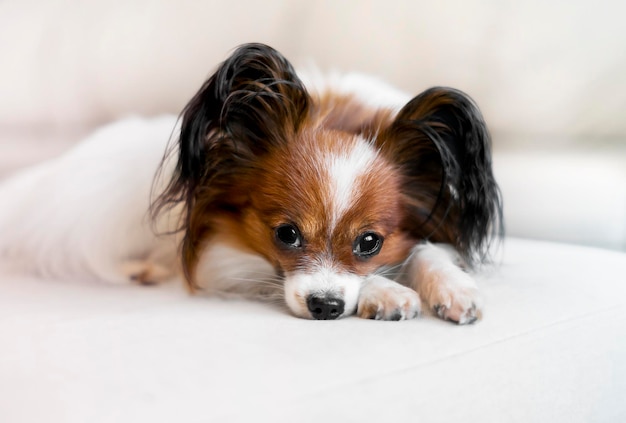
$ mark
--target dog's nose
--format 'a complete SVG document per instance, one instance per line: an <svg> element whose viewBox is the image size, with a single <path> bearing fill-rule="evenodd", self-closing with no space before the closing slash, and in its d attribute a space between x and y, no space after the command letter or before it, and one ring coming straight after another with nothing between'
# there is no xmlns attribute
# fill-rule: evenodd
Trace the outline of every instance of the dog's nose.
<svg viewBox="0 0 626 423"><path fill-rule="evenodd" d="M319 320L330 320L337 319L344 311L345 302L341 299L330 297L324 297L309 295L307 298L307 306L313 318Z"/></svg>

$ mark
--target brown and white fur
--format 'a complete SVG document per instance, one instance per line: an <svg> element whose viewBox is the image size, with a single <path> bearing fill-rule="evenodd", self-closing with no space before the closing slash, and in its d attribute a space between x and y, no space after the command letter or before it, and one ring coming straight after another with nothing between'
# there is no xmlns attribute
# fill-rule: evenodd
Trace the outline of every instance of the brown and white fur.
<svg viewBox="0 0 626 423"><path fill-rule="evenodd" d="M432 88L412 99L373 78L356 75L311 78L305 85L284 56L266 45L250 44L238 48L211 76L183 110L181 122L170 116L153 119L128 119L103 128L63 156L18 174L0 187L0 250L5 256L45 275L87 277L116 282L128 281L155 282L181 274L192 291L282 299L295 316L327 320L350 315L387 320L411 319L419 315L423 304L443 319L469 324L481 316L482 301L469 268L487 258L490 241L501 229L501 198L492 174L489 135L479 110L468 96L451 88Z"/></svg>

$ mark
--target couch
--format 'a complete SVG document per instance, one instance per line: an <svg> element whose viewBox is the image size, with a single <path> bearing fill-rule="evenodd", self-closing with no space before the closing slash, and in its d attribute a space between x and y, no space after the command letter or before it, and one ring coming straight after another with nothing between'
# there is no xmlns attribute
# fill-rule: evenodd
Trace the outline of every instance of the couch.
<svg viewBox="0 0 626 423"><path fill-rule="evenodd" d="M377 75L412 93L433 85L452 85L469 92L482 108L493 134L495 171L504 195L507 235L496 264L477 275L487 303L484 318L472 326L458 326L427 316L407 322L380 322L349 318L336 321L310 321L294 318L280 306L245 301L192 297L177 282L156 287L114 286L66 280L46 280L16 272L8 261L0 264L0 422L143 422L353 421L626 422L626 152L626 80L624 6L607 0L504 3L493 0L394 3L378 1L308 2L273 0L262 2L127 1L6 0L0 4L0 181L19 169L63 153L97 125L132 114L178 113L207 75L238 44L249 41L269 42L303 68L313 61L323 70L356 70Z"/></svg>

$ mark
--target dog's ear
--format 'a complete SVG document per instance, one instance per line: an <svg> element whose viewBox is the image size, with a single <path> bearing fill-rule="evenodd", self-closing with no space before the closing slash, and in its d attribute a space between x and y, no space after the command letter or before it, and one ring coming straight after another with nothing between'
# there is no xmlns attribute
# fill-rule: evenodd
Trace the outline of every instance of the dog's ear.
<svg viewBox="0 0 626 423"><path fill-rule="evenodd" d="M212 221L206 217L216 211L235 211L245 200L245 188L235 192L232 187L243 185L241 177L257 158L295 134L309 110L310 97L292 66L279 52L264 44L247 44L238 48L203 85L183 110L180 138L170 153L178 156L177 165L169 185L153 204L152 213L155 218L162 210L183 202L186 208L180 228L186 231L182 247L184 271L192 287L193 269L198 257L198 247L211 231Z"/></svg>
<svg viewBox="0 0 626 423"><path fill-rule="evenodd" d="M192 181L205 175L217 163L211 163L212 159L231 158L231 154L243 158L265 152L272 144L279 143L296 131L299 123L308 109L309 97L302 83L297 76L292 66L279 52L268 46L260 44L246 44L237 49L204 84L184 109L179 145L179 157L178 170L181 178Z"/></svg>
<svg viewBox="0 0 626 423"><path fill-rule="evenodd" d="M274 145L284 142L296 130L309 109L310 97L291 65L279 52L264 44L247 44L238 48L203 85L182 111L182 123L178 143L170 153L178 156L175 172L167 189L154 204L153 213L157 214L163 207L184 201L191 210L198 188L213 185L216 189L222 177L267 151Z"/></svg>
<svg viewBox="0 0 626 423"><path fill-rule="evenodd" d="M382 135L381 148L388 153L399 166L405 177L403 188L406 199L407 217L406 227L419 238L454 244L469 264L487 259L491 238L503 233L501 196L492 171L490 135L480 111L470 97L460 91L449 88L435 87L424 92L414 98L402 108L393 122Z"/></svg>

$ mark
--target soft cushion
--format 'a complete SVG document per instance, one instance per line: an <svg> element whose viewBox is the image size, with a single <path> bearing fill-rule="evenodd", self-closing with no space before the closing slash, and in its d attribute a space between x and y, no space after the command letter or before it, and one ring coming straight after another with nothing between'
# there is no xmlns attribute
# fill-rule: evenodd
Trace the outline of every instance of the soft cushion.
<svg viewBox="0 0 626 423"><path fill-rule="evenodd" d="M209 422L429 421L530 422L626 421L626 281L626 254L597 249L510 239L504 245L501 265L478 276L487 304L483 320L471 326L459 326L427 316L406 322L383 322L349 318L336 321L310 321L292 317L280 306L243 301L189 296L179 283L157 287L115 286L39 279L16 275L5 269L0 276L0 420L10 422Z"/></svg>

